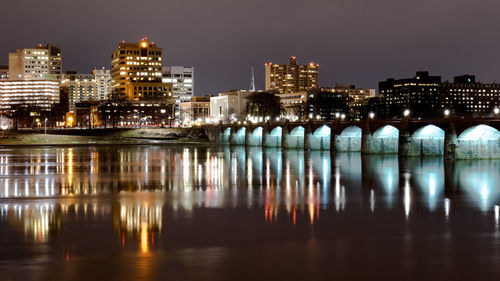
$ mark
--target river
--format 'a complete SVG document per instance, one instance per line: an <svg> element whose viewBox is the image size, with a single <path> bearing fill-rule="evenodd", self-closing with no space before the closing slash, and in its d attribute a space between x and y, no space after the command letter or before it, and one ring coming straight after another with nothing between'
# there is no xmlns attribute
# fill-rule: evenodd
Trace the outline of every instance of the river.
<svg viewBox="0 0 500 281"><path fill-rule="evenodd" d="M462 161L444 162L442 158L420 158L398 159L397 155L362 156L358 153L333 154L329 152L251 148L210 145L148 145L6 148L0 149L0 280L450 280L495 280L500 271L500 160Z"/></svg>

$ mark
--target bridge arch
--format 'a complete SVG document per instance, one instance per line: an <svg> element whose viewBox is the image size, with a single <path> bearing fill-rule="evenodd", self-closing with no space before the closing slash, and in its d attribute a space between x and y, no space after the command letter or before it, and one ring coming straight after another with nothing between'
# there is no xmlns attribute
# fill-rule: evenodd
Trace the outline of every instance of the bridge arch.
<svg viewBox="0 0 500 281"><path fill-rule="evenodd" d="M399 129L391 125L386 125L379 128L372 134L371 151L373 153L398 153Z"/></svg>
<svg viewBox="0 0 500 281"><path fill-rule="evenodd" d="M329 150L330 148L331 133L331 129L330 127L326 125L322 125L314 131L314 132L311 136L309 142L309 149L314 150Z"/></svg>
<svg viewBox="0 0 500 281"><path fill-rule="evenodd" d="M233 135L232 142L232 144L239 145L245 145L245 141L246 127L242 127L236 131Z"/></svg>
<svg viewBox="0 0 500 281"><path fill-rule="evenodd" d="M463 131L457 138L456 155L457 159L500 159L500 131L488 125L481 124L469 128Z"/></svg>
<svg viewBox="0 0 500 281"><path fill-rule="evenodd" d="M283 130L281 126L275 126L266 136L264 146L269 147L281 147L282 139L282 130Z"/></svg>
<svg viewBox="0 0 500 281"><path fill-rule="evenodd" d="M439 156L444 155L444 145L445 131L439 127L432 124L430 124L416 130L411 137L411 145L410 149L412 155L435 156Z"/></svg>
<svg viewBox="0 0 500 281"><path fill-rule="evenodd" d="M263 127L262 126L258 126L250 133L247 140L249 146L261 146L262 144Z"/></svg>
<svg viewBox="0 0 500 281"><path fill-rule="evenodd" d="M285 135L285 141L284 146L285 148L296 149L303 149L304 147L304 137L305 131L304 127L300 126L295 126L289 133Z"/></svg>
<svg viewBox="0 0 500 281"><path fill-rule="evenodd" d="M362 129L357 126L350 126L345 128L337 138L336 141L336 151L342 152L355 151L361 151L361 145Z"/></svg>
<svg viewBox="0 0 500 281"><path fill-rule="evenodd" d="M230 142L231 128L232 127L228 127L222 132L221 137L221 139L223 143L228 143Z"/></svg>

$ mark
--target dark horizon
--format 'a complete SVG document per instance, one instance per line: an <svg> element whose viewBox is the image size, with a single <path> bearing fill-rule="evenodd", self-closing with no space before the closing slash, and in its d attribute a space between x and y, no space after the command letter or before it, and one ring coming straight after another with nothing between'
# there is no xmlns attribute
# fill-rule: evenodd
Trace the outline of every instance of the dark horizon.
<svg viewBox="0 0 500 281"><path fill-rule="evenodd" d="M63 54L63 69L87 73L94 67L110 67L110 56L120 41L137 42L143 37L149 37L164 49L164 65L195 65L195 85L196 95L221 92L233 89L246 89L249 85L251 64L255 65L255 79L258 90L264 88L264 63L270 61L281 64L287 63L290 56L296 56L300 63L316 62L320 64L320 86L332 86L336 83L351 84L365 88L378 88L378 82L390 77L399 78L411 77L419 70L429 71L430 75L441 75L443 80L452 80L454 75L475 74L478 81L489 82L500 80L500 71L496 69L500 42L494 35L500 20L496 16L500 2L489 0L472 2L461 0L431 1L387 0L374 2L365 0L343 1L279 1L271 2L259 0L248 2L214 1L209 2L197 0L164 2L152 0L143 1L139 4L129 0L104 2L93 0L78 2L68 2L57 0L37 1L4 2L0 15L9 26L3 30L4 44L0 45L0 65L8 65L8 53L17 49L33 47L39 43L52 43L61 47Z"/></svg>

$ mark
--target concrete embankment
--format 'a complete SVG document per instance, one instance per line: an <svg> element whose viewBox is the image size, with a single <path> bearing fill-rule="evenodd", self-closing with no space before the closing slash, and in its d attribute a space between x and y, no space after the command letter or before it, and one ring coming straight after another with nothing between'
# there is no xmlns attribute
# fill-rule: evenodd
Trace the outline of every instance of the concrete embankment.
<svg viewBox="0 0 500 281"><path fill-rule="evenodd" d="M187 142L208 142L207 138L202 128L196 127L192 128L119 128L97 129L47 129L46 135L44 129L9 131L4 131L0 132L0 146L51 145L100 145L123 144L139 144Z"/></svg>

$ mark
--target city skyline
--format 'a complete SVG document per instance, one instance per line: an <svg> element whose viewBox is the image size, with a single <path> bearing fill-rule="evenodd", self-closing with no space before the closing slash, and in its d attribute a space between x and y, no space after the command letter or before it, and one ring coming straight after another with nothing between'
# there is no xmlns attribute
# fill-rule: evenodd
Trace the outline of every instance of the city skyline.
<svg viewBox="0 0 500 281"><path fill-rule="evenodd" d="M465 1L416 2L386 1L382 3L373 3L366 1L318 1L313 3L301 1L266 3L257 0L251 3L228 4L223 1L207 3L197 1L165 3L154 1L148 1L134 10L138 15L132 22L122 21L120 25L110 24L122 15L128 15L129 2L125 1L120 7L107 2L95 6L93 1L69 4L57 1L49 1L42 4L32 1L31 11L44 11L48 15L42 23L33 12L22 11L26 16L22 22L11 26L0 48L0 52L6 54L18 48L29 47L39 43L54 43L62 48L65 62L64 69L82 72L95 67L109 67L109 57L118 42L123 40L133 42L145 36L149 37L165 49L165 65L194 65L198 72L196 95L221 92L231 89L248 88L249 78L248 69L250 65L255 64L257 89L264 89L264 62L286 63L290 56L299 57L299 63L317 62L321 65L320 86L332 85L336 82L355 85L365 88L374 88L381 79L388 77L407 77L419 69L442 75L446 80L461 74L475 74L482 81L492 82L500 80L500 71L496 70L496 51L500 42L492 36L498 21L492 12L500 9L500 4L492 1L482 1L473 5ZM7 22L16 20L12 17L18 15L26 4L8 2L0 14ZM472 21L462 20L481 12L481 16ZM7 65L7 54L0 59L0 64ZM86 16L91 13L95 19L89 22ZM304 18L295 22L283 19ZM59 15L57 11L66 10L70 12ZM64 28L50 29L65 23ZM168 9L168 16L161 16ZM68 13L76 10L80 13ZM83 21L87 24L76 24Z"/></svg>

